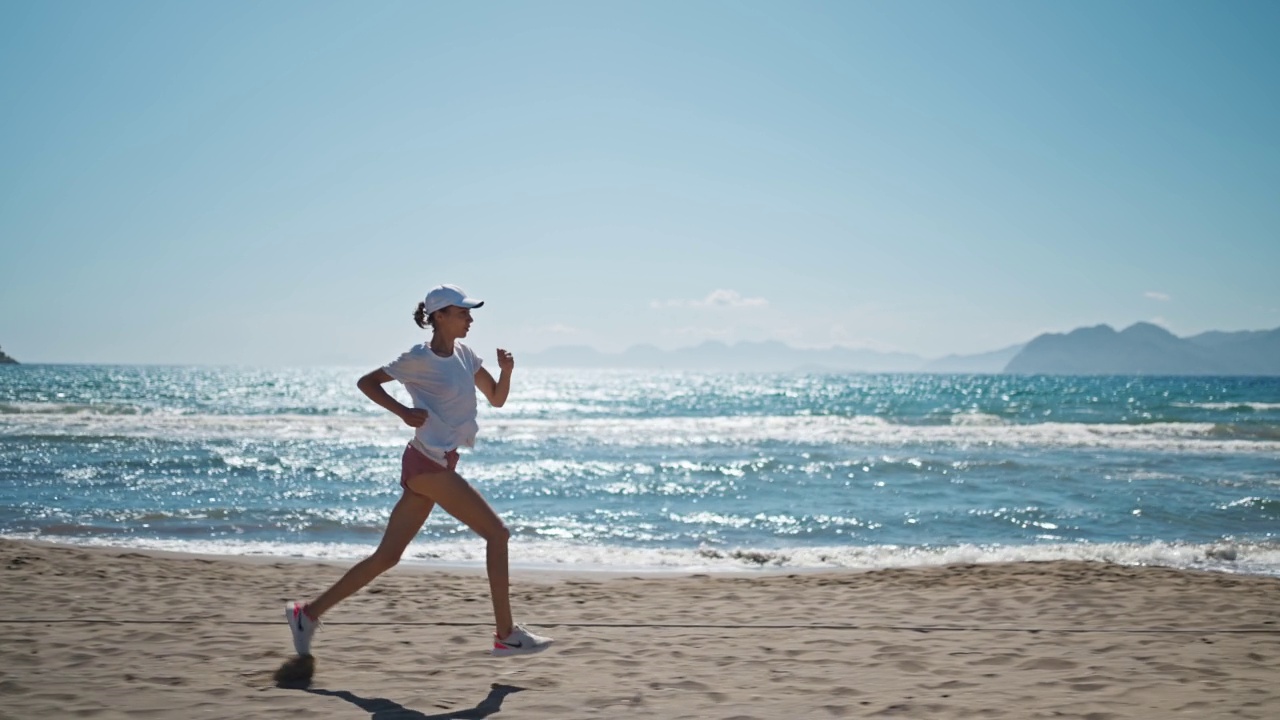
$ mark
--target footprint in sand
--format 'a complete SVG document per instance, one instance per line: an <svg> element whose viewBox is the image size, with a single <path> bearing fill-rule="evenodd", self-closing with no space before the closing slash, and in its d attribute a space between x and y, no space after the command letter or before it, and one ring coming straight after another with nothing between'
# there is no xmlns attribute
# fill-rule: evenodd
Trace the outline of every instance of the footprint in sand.
<svg viewBox="0 0 1280 720"><path fill-rule="evenodd" d="M1017 670L1068 670L1078 667L1078 663L1068 660L1053 658L1039 658L1037 659L1028 661L1018 666Z"/></svg>

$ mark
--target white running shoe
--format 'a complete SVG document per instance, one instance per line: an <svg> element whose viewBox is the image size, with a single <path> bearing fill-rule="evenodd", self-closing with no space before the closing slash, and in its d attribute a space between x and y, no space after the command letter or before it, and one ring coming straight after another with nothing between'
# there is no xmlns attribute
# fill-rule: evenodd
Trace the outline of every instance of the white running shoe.
<svg viewBox="0 0 1280 720"><path fill-rule="evenodd" d="M538 635L528 631L521 624L515 624L512 632L505 637L500 639L495 636L495 640L491 655L499 657L537 653L545 650L553 644L554 640L548 637Z"/></svg>
<svg viewBox="0 0 1280 720"><path fill-rule="evenodd" d="M292 632L292 636L295 649L299 656L311 655L310 645L315 631L322 623L318 620L314 620L305 613L304 606L301 602L295 602L285 607L285 616Z"/></svg>

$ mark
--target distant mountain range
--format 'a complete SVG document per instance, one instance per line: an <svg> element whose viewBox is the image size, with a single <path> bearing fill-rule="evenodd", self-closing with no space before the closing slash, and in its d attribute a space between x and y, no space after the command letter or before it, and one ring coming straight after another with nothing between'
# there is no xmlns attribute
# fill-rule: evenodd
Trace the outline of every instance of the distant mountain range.
<svg viewBox="0 0 1280 720"><path fill-rule="evenodd" d="M1004 368L1005 372L1027 374L1210 375L1280 375L1280 328L1268 331L1223 332L1213 331L1181 339L1161 327L1148 323L1137 323L1119 332L1106 325L1078 329L1066 334L1044 334L1032 340Z"/></svg>
<svg viewBox="0 0 1280 720"><path fill-rule="evenodd" d="M636 345L620 353L604 353L587 346L557 346L538 353L521 354L520 363L538 367L622 368L754 372L879 372L1046 374L1280 375L1280 330L1229 332L1210 331L1182 339L1155 325L1139 322L1119 332L1106 325L1078 329L1065 334L1046 333L1024 344L973 355L950 355L932 360L911 354L848 348L798 349L776 341L725 343L710 341L694 346L668 351L649 345Z"/></svg>
<svg viewBox="0 0 1280 720"><path fill-rule="evenodd" d="M0 364L18 364L18 361L4 353L2 349L0 349Z"/></svg>

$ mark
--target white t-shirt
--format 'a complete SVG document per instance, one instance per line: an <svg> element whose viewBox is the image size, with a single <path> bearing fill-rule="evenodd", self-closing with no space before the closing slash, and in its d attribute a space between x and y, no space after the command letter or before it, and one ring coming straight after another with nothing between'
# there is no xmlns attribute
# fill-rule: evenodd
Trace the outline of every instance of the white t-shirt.
<svg viewBox="0 0 1280 720"><path fill-rule="evenodd" d="M404 385L412 400L413 407L427 410L429 416L423 426L416 428L414 444L434 460L443 464L444 453L461 446L473 447L478 429L476 390L474 377L483 360L462 342L454 342L454 353L448 357L437 356L426 343L414 347L383 368L390 376Z"/></svg>

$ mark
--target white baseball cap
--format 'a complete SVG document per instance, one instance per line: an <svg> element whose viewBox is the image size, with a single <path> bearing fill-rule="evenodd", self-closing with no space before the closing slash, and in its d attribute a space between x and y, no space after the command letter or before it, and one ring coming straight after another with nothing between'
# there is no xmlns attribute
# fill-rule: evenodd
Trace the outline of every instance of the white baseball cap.
<svg viewBox="0 0 1280 720"><path fill-rule="evenodd" d="M456 285L444 284L431 289L424 300L425 312L427 316L436 311L449 306L456 306L470 309L481 307L485 301L467 297L466 292Z"/></svg>

